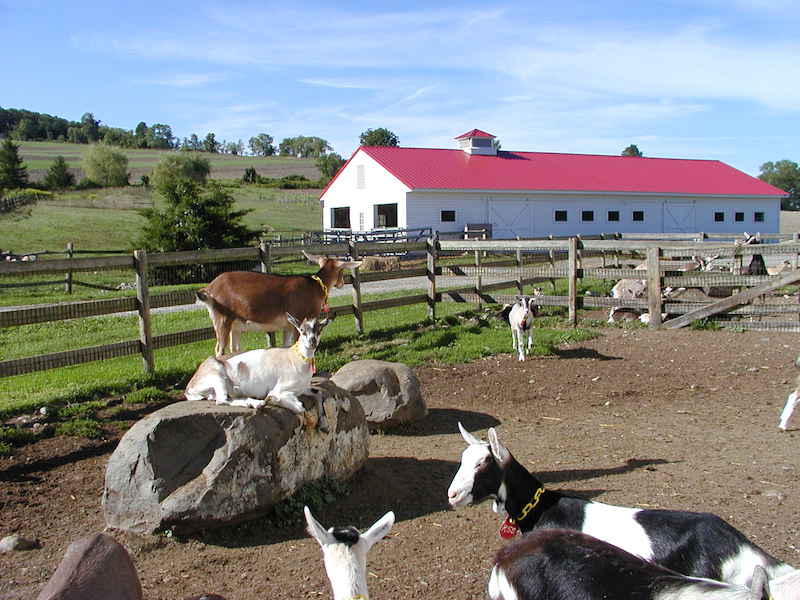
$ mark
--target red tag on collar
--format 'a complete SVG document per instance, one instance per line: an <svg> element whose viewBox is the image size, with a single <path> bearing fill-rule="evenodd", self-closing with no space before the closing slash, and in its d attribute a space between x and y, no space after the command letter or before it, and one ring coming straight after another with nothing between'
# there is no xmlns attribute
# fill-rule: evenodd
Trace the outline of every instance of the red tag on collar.
<svg viewBox="0 0 800 600"><path fill-rule="evenodd" d="M326 302L325 302L322 307L322 311L327 314L330 310L329 304Z"/></svg>
<svg viewBox="0 0 800 600"><path fill-rule="evenodd" d="M512 522L507 518L500 527L499 532L501 537L505 539L511 539L515 536L519 529L517 524Z"/></svg>
<svg viewBox="0 0 800 600"><path fill-rule="evenodd" d="M312 357L311 364L312 374L315 374L316 372L315 360Z"/></svg>

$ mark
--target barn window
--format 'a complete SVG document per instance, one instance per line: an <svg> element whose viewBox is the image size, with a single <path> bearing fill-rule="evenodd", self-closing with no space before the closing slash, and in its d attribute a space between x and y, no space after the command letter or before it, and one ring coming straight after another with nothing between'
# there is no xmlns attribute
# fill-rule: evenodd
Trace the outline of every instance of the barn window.
<svg viewBox="0 0 800 600"><path fill-rule="evenodd" d="M557 210L556 209L554 218L556 222L566 222L567 220L567 211L563 210Z"/></svg>
<svg viewBox="0 0 800 600"><path fill-rule="evenodd" d="M644 220L644 211L633 211L632 214L632 221L637 222L643 222Z"/></svg>
<svg viewBox="0 0 800 600"><path fill-rule="evenodd" d="M397 203L392 204L383 204L375 206L376 212L376 227L382 228L387 227L398 227L398 218Z"/></svg>
<svg viewBox="0 0 800 600"><path fill-rule="evenodd" d="M618 222L620 219L620 215L619 211L608 211L608 215L607 220L610 222Z"/></svg>
<svg viewBox="0 0 800 600"><path fill-rule="evenodd" d="M441 210L441 222L456 222L456 210Z"/></svg>
<svg viewBox="0 0 800 600"><path fill-rule="evenodd" d="M582 221L586 222L587 221L594 221L594 211L589 210L586 210L582 211Z"/></svg>
<svg viewBox="0 0 800 600"><path fill-rule="evenodd" d="M755 212L754 215L754 221L757 222L763 222L764 220L764 213L762 212Z"/></svg>
<svg viewBox="0 0 800 600"><path fill-rule="evenodd" d="M742 212L736 212L735 215L735 221L738 222L744 222L745 218L745 214Z"/></svg>
<svg viewBox="0 0 800 600"><path fill-rule="evenodd" d="M351 229L350 220L349 207L340 207L338 208L332 208L332 219L331 219L333 228L340 229Z"/></svg>
<svg viewBox="0 0 800 600"><path fill-rule="evenodd" d="M357 189L365 189L365 167L362 163L362 165L357 165Z"/></svg>
<svg viewBox="0 0 800 600"><path fill-rule="evenodd" d="M714 214L714 218L715 222L724 222L724 212L715 212Z"/></svg>

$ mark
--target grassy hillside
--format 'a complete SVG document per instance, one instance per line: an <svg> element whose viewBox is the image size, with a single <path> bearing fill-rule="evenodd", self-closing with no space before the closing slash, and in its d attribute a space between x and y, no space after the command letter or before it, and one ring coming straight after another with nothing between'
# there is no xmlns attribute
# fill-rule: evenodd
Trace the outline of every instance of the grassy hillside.
<svg viewBox="0 0 800 600"><path fill-rule="evenodd" d="M62 252L71 241L76 250L128 250L144 221L137 210L150 206L159 206L163 199L154 191L142 189L139 185L131 187L68 192L43 199L37 204L0 216L3 238L1 248L19 253L50 251ZM212 164L211 177L227 184L236 201L236 208L253 210L244 219L248 227L264 231L305 231L322 229L322 211L318 198L320 190L279 190L257 185L237 185L236 180L240 179L247 167L253 166L260 176L276 178L291 174L300 174L312 179L320 177L313 160L279 157L240 157L229 155L202 153ZM56 156L62 155L73 168L79 170L81 156L89 149L87 145L46 142L20 142L20 153L33 182L42 177ZM148 174L164 152L151 150L121 150L128 156L132 182L138 182L141 174Z"/></svg>

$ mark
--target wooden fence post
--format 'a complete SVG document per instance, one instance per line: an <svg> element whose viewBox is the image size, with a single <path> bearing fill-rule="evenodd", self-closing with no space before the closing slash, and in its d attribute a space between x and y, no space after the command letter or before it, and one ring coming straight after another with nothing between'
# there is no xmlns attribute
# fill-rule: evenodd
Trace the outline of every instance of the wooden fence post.
<svg viewBox="0 0 800 600"><path fill-rule="evenodd" d="M360 282L360 273L358 268L352 270L353 302L353 307L356 330L358 334L364 334L364 329L363 316L361 295ZM359 253L356 241L352 239L348 242L350 256L352 260L359 260Z"/></svg>
<svg viewBox="0 0 800 600"><path fill-rule="evenodd" d="M262 241L259 246L260 248L260 260L261 264L260 267L261 273L269 274L271 271L271 244ZM266 338L268 343L268 347L276 347L276 332L272 331L266 333Z"/></svg>
<svg viewBox="0 0 800 600"><path fill-rule="evenodd" d="M149 297L147 278L147 253L143 250L136 250L134 253L134 259L136 274L137 303L139 316L139 335L143 365L144 370L149 374L155 374L153 340L151 328L151 321Z"/></svg>
<svg viewBox="0 0 800 600"><path fill-rule="evenodd" d="M482 289L482 278L480 273L481 261L481 253L478 249L474 253L474 263L477 269L476 277L475 282L475 291L477 298L476 308L479 309L482 303L482 299L481 296L483 292Z"/></svg>
<svg viewBox="0 0 800 600"><path fill-rule="evenodd" d="M516 250L516 258L517 268L521 269L523 266L523 257L522 248ZM517 286L520 296L522 296L524 290L523 279L521 276L517 278ZM521 240L520 236L517 236L517 240Z"/></svg>
<svg viewBox="0 0 800 600"><path fill-rule="evenodd" d="M435 319L436 289L436 267L438 243L438 232L434 232L433 237L427 239L427 263L426 274L428 278L428 296L427 300L428 308L428 318L432 320Z"/></svg>
<svg viewBox="0 0 800 600"><path fill-rule="evenodd" d="M548 257L551 269L555 270L556 263L555 258L555 250L551 247L548 252ZM555 290L556 282L555 277L550 280L552 290ZM554 236L552 234L548 236L548 240L553 240Z"/></svg>
<svg viewBox="0 0 800 600"><path fill-rule="evenodd" d="M67 294L72 294L73 279L73 275L71 271L66 272L65 286L65 290ZM67 244L67 258L72 260L73 256L73 243L71 242Z"/></svg>
<svg viewBox="0 0 800 600"><path fill-rule="evenodd" d="M662 291L660 265L660 258L661 252L659 247L648 247L646 250L647 272L647 285L648 305L650 317L649 328L660 328L661 324L662 306Z"/></svg>
<svg viewBox="0 0 800 600"><path fill-rule="evenodd" d="M572 236L569 240L569 257L568 255L569 269L568 281L569 285L568 298L569 322L575 326L578 321L577 313L578 309L577 294L578 270L578 239Z"/></svg>

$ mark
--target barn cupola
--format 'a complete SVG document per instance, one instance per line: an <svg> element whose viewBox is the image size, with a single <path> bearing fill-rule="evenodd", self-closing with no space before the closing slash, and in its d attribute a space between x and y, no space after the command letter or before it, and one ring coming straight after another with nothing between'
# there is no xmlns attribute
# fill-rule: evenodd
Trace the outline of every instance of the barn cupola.
<svg viewBox="0 0 800 600"><path fill-rule="evenodd" d="M456 138L459 148L468 154L497 156L497 150L494 146L493 142L496 136L476 129L474 129Z"/></svg>

